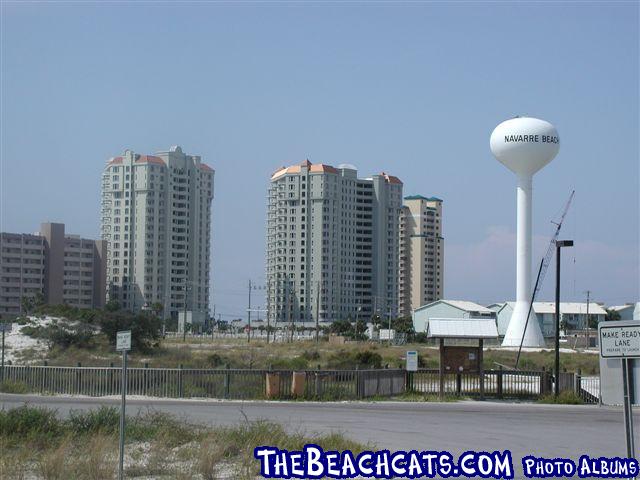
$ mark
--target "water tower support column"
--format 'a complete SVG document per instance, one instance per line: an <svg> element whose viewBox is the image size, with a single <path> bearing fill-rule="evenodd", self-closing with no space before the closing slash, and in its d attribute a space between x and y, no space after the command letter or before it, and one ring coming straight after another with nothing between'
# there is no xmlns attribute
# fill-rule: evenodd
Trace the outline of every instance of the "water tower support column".
<svg viewBox="0 0 640 480"><path fill-rule="evenodd" d="M516 257L517 269L516 300L518 304L525 304L528 311L528 303L531 297L531 262L532 258L531 249L532 215L532 175L519 175L517 189L517 236Z"/></svg>
<svg viewBox="0 0 640 480"><path fill-rule="evenodd" d="M527 316L531 299L532 223L532 175L519 174L517 188L517 228L516 261L517 268L516 281L516 304L502 344L504 346L519 347L521 343L525 347L537 347L544 346L544 340L533 312L527 325ZM521 340L524 334L524 341Z"/></svg>

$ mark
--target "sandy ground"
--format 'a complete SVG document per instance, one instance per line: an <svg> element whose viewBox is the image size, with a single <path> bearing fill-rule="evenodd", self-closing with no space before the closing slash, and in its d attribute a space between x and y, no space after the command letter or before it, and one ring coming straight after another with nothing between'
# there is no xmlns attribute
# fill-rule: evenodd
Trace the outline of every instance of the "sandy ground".
<svg viewBox="0 0 640 480"><path fill-rule="evenodd" d="M46 342L31 337L22 333L22 328L26 327L14 322L12 325L12 331L5 334L5 361L10 361L15 364L17 354L26 349L35 349L43 352L47 350ZM55 320L59 320L58 318L46 316L42 318L30 316L29 319L37 325L47 325Z"/></svg>

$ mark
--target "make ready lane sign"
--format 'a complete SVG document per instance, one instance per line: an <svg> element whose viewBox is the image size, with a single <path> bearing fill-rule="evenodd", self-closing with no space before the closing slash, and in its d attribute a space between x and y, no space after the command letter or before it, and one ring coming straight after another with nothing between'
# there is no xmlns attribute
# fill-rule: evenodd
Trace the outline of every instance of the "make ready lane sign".
<svg viewBox="0 0 640 480"><path fill-rule="evenodd" d="M640 322L625 322L623 325L622 322L615 322L615 325L608 325L606 321L605 323L600 324L600 350L602 358L636 358L640 357Z"/></svg>

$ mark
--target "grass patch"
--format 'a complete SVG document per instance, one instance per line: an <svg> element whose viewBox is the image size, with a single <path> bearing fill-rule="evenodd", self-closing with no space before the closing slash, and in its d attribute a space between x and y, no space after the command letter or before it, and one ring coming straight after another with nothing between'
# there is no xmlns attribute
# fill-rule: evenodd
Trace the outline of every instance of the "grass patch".
<svg viewBox="0 0 640 480"><path fill-rule="evenodd" d="M27 384L17 381L6 380L0 384L0 392L5 393L20 394L24 394L29 393L30 390Z"/></svg>
<svg viewBox="0 0 640 480"><path fill-rule="evenodd" d="M391 400L399 401L412 402L456 402L464 399L464 397L460 397L452 395L445 395L441 400L438 394L428 394L417 392L406 392L402 394L391 398ZM387 398L383 398L382 400L387 400Z"/></svg>
<svg viewBox="0 0 640 480"><path fill-rule="evenodd" d="M357 444L340 434L313 435L302 432L289 432L280 425L264 420L243 422L238 425L212 428L190 425L182 419L155 411L150 411L127 419L125 469L128 477L198 478L202 479L227 478L252 479L258 476L259 464L253 457L253 449L260 445L274 445L281 449L301 450L305 444L315 443L327 450L351 450L356 453L374 446ZM73 479L112 479L116 474L119 417L116 407L102 407L98 409L71 413L67 419L61 419L54 410L25 405L14 409L0 411L0 470L3 478Z"/></svg>
<svg viewBox="0 0 640 480"><path fill-rule="evenodd" d="M539 399L537 403L548 404L556 404L577 405L585 404L582 398L572 391L562 391L557 398L552 394L546 395Z"/></svg>

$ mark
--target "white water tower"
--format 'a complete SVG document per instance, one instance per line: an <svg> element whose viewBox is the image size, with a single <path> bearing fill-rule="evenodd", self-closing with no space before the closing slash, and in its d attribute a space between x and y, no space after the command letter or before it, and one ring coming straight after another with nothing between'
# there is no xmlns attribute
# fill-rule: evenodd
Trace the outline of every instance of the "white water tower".
<svg viewBox="0 0 640 480"><path fill-rule="evenodd" d="M545 166L557 155L559 148L559 136L554 126L543 120L527 117L517 117L500 123L491 134L490 147L493 154L499 161L516 174L517 178L517 235L516 262L517 266L516 281L516 304L503 341L502 346L520 347L521 340L524 347L544 347L545 343L540 327L533 315L527 326L527 318L532 294L531 279L532 207L532 179L534 174Z"/></svg>

